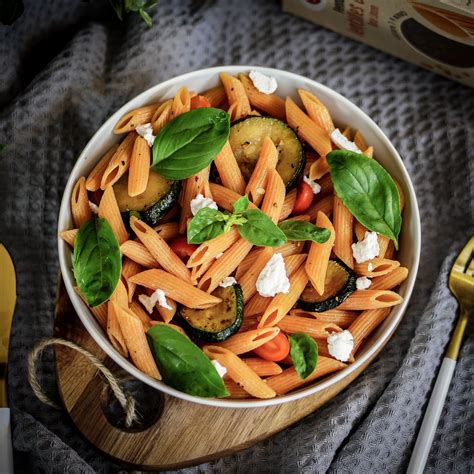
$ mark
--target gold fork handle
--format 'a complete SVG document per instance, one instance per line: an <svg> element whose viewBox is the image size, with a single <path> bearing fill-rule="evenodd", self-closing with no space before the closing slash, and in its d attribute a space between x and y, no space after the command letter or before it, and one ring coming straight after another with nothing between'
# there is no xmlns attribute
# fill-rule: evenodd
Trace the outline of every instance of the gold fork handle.
<svg viewBox="0 0 474 474"><path fill-rule="evenodd" d="M465 329L467 325L469 314L469 310L465 306L461 305L460 314L456 327L451 338L451 340L447 349L445 357L449 358L456 361L458 357Z"/></svg>

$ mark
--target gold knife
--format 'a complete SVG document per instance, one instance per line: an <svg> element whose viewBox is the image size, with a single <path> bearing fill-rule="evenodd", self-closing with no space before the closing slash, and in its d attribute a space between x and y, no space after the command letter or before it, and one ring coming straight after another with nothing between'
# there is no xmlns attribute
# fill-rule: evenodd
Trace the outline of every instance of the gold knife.
<svg viewBox="0 0 474 474"><path fill-rule="evenodd" d="M11 439L10 412L8 406L8 402L6 386L6 377L10 334L12 322L16 301L16 278L15 269L11 258L5 247L0 242L0 473L13 473L13 455Z"/></svg>

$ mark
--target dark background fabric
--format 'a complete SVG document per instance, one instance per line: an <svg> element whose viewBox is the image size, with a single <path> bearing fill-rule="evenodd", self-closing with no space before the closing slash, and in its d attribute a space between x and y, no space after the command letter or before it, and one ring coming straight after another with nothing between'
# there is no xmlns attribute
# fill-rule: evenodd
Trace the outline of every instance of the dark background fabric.
<svg viewBox="0 0 474 474"><path fill-rule="evenodd" d="M140 92L164 80L189 71L217 65L246 64L283 68L322 82L352 100L380 125L401 155L415 185L422 221L422 255L416 287L404 320L385 350L350 387L297 425L250 449L185 472L404 472L455 319L456 303L447 288L447 275L454 257L474 230L473 162L474 154L474 91L280 11L278 1L164 0L152 11L153 27L149 30L136 15L120 23L106 0L83 2L76 0L26 0L24 15L11 27L0 26L0 142L7 146L0 154L0 239L14 256L18 281L18 302L11 336L9 371L9 399L12 407L15 460L17 472L114 472L120 468L83 440L65 413L52 410L35 399L26 379L26 356L36 341L51 334L58 267L57 244L57 218L63 190L74 161L95 131L113 111ZM471 387L473 378L474 342L470 326L428 462L427 472L474 472L471 450L474 443ZM52 352L45 354L41 365L42 379L52 397L56 393Z"/></svg>

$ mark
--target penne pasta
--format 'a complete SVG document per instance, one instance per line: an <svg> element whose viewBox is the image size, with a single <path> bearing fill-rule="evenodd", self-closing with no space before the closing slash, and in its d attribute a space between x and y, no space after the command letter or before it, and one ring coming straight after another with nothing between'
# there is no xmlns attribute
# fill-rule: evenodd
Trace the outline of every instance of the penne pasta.
<svg viewBox="0 0 474 474"><path fill-rule="evenodd" d="M382 290L373 290L370 289L366 290L357 290L353 293L338 307L339 309L358 310L376 309L394 306L402 303L403 299L400 295L392 291Z"/></svg>
<svg viewBox="0 0 474 474"><path fill-rule="evenodd" d="M333 208L333 223L335 234L335 238L333 250L336 256L345 263L348 267L353 268L354 264L352 251L353 217L340 198L336 195L334 195Z"/></svg>
<svg viewBox="0 0 474 474"><path fill-rule="evenodd" d="M325 156L322 156L312 163L309 170L309 179L314 180L320 179L329 173L329 165Z"/></svg>
<svg viewBox="0 0 474 474"><path fill-rule="evenodd" d="M354 136L354 140L353 141L355 144L359 149L360 150L367 150L367 145L363 137L363 136L359 130L357 130Z"/></svg>
<svg viewBox="0 0 474 474"><path fill-rule="evenodd" d="M139 126L150 122L156 109L158 108L160 104L157 103L145 106L133 110L124 115L118 122L112 131L116 134L131 132L135 130Z"/></svg>
<svg viewBox="0 0 474 474"><path fill-rule="evenodd" d="M364 150L363 154L369 157L369 158L373 158L373 154L374 150L372 146Z"/></svg>
<svg viewBox="0 0 474 474"><path fill-rule="evenodd" d="M111 158L108 165L103 174L101 180L100 189L104 190L108 187L116 183L129 169L132 152L137 134L134 132L128 134L118 147L115 153Z"/></svg>
<svg viewBox="0 0 474 474"><path fill-rule="evenodd" d="M176 222L169 222L167 223L160 224L154 227L154 229L157 233L163 240L168 241L173 239L179 236L179 224Z"/></svg>
<svg viewBox="0 0 474 474"><path fill-rule="evenodd" d="M369 277L376 277L380 276L385 275L393 271L400 266L399 262L394 260L378 258L373 259L359 264L354 264L354 270L356 274Z"/></svg>
<svg viewBox="0 0 474 474"><path fill-rule="evenodd" d="M232 380L244 388L248 393L257 398L272 398L276 395L275 391L271 388L244 362L236 355L230 351L222 347L214 346L205 346L203 350L208 357L212 360L216 360L227 369L227 373Z"/></svg>
<svg viewBox="0 0 474 474"><path fill-rule="evenodd" d="M118 320L117 309L119 307L113 300L109 300L107 304L107 334L113 347L124 357L128 357L128 351L122 331Z"/></svg>
<svg viewBox="0 0 474 474"><path fill-rule="evenodd" d="M221 73L220 76L221 80L226 92L227 97L230 107L235 106L234 110L233 108L234 113L230 113L233 121L251 114L251 109L250 104L243 85L238 79L227 73Z"/></svg>
<svg viewBox="0 0 474 474"><path fill-rule="evenodd" d="M242 387L237 383L231 379L230 378L226 378L224 382L226 388L230 395L230 398L235 399L241 399L252 398L252 395L251 395Z"/></svg>
<svg viewBox="0 0 474 474"><path fill-rule="evenodd" d="M122 254L138 264L146 268L159 268L160 266L153 256L151 254L145 245L136 241L128 240L121 244L120 249Z"/></svg>
<svg viewBox="0 0 474 474"><path fill-rule="evenodd" d="M256 328L258 324L258 319L255 317L244 317L244 319L240 328L240 331L243 332L251 330Z"/></svg>
<svg viewBox="0 0 474 474"><path fill-rule="evenodd" d="M280 374L283 370L277 363L260 358L256 357L252 358L241 359L260 377L265 377Z"/></svg>
<svg viewBox="0 0 474 474"><path fill-rule="evenodd" d="M316 319L296 316L284 316L278 323L278 327L285 333L291 334L303 332L316 339L322 339L326 340L328 336L335 332L341 332L342 328L333 323L317 321Z"/></svg>
<svg viewBox="0 0 474 474"><path fill-rule="evenodd" d="M389 273L372 279L372 283L370 288L373 290L391 290L401 284L408 276L408 269L404 267L398 267Z"/></svg>
<svg viewBox="0 0 474 474"><path fill-rule="evenodd" d="M199 282L199 280L208 270L212 264L214 260L210 260L200 265L191 268L191 278L193 285L197 286Z"/></svg>
<svg viewBox="0 0 474 474"><path fill-rule="evenodd" d="M128 278L131 282L136 284L153 290L160 289L170 298L177 302L194 309L204 309L221 302L221 299L211 295L195 287L190 283L185 282L179 278L172 274L160 269L150 269Z"/></svg>
<svg viewBox="0 0 474 474"><path fill-rule="evenodd" d="M146 140L142 137L138 136L135 141L131 155L128 182L128 196L136 196L143 193L146 189L148 181L150 168L151 156L150 148Z"/></svg>
<svg viewBox="0 0 474 474"><path fill-rule="evenodd" d="M105 302L100 305L93 307L89 307L89 308L99 323L102 328L106 331L107 331L108 309L108 302Z"/></svg>
<svg viewBox="0 0 474 474"><path fill-rule="evenodd" d="M168 245L152 228L142 221L133 216L130 218L130 226L137 236L157 262L167 271L176 276L185 282L191 283L191 279L189 271L181 260Z"/></svg>
<svg viewBox="0 0 474 474"><path fill-rule="evenodd" d="M340 310L336 308L336 309L329 310L324 312L311 312L300 309L292 309L289 314L291 316L296 316L313 318L320 322L329 323L333 323L343 329L347 329L352 323L358 315L359 313L355 311L344 310Z"/></svg>
<svg viewBox="0 0 474 474"><path fill-rule="evenodd" d="M150 121L155 135L171 120L172 116L172 109L173 99L169 99L159 106L154 113Z"/></svg>
<svg viewBox="0 0 474 474"><path fill-rule="evenodd" d="M165 323L170 323L170 322L173 318L175 315L177 310L177 306L176 302L168 297L166 297L167 304L172 307L171 308L171 309L163 307L157 303L156 308L161 317Z"/></svg>
<svg viewBox="0 0 474 474"><path fill-rule="evenodd" d="M289 217L293 210L296 201L297 193L297 189L292 190L286 194L278 221L280 221L284 220Z"/></svg>
<svg viewBox="0 0 474 474"><path fill-rule="evenodd" d="M222 182L225 187L239 194L243 194L245 191L245 181L236 160L229 142L227 141L223 148L215 158L214 162Z"/></svg>
<svg viewBox="0 0 474 474"><path fill-rule="evenodd" d="M128 308L128 297L127 290L122 280L123 279L119 279L116 287L113 293L110 297L109 301L113 301L115 302L120 306L125 307L123 308Z"/></svg>
<svg viewBox="0 0 474 474"><path fill-rule="evenodd" d="M285 394L292 390L305 385L314 380L328 374L346 367L347 365L334 359L321 356L319 356L316 367L312 374L305 379L301 379L293 367L284 370L281 374L270 377L266 379L267 384L279 395Z"/></svg>
<svg viewBox="0 0 474 474"><path fill-rule="evenodd" d="M98 216L107 220L110 225L119 244L121 244L128 239L128 233L123 222L122 218L116 199L114 191L112 186L108 186L105 190L99 205Z"/></svg>
<svg viewBox="0 0 474 474"><path fill-rule="evenodd" d="M233 203L237 200L243 196L225 187L215 183L210 182L209 185L214 200L218 206L218 207L231 212L233 211ZM249 204L249 209L254 209L257 207L252 203Z"/></svg>
<svg viewBox="0 0 474 474"><path fill-rule="evenodd" d="M282 179L276 169L271 169L268 171L265 194L261 208L261 209L275 224L278 222L282 209L285 197L285 186Z"/></svg>
<svg viewBox="0 0 474 474"><path fill-rule="evenodd" d="M305 265L306 272L311 283L317 292L322 295L324 291L325 280L328 264L335 238L335 231L330 221L323 212L318 212L316 224L319 227L330 229L331 235L327 242L326 241L323 245L312 241Z"/></svg>
<svg viewBox="0 0 474 474"><path fill-rule="evenodd" d="M359 348L361 344L375 328L381 324L390 313L390 308L380 308L378 309L374 309L363 311L351 325L348 330L350 331L354 339L354 346L351 354L355 354Z"/></svg>
<svg viewBox="0 0 474 474"><path fill-rule="evenodd" d="M261 272L272 256L274 251L274 249L270 247L264 247L259 253L254 263L245 273L241 275L238 282L242 290L244 304L248 302L253 295L257 292L256 285L257 280Z"/></svg>
<svg viewBox="0 0 474 474"><path fill-rule="evenodd" d="M86 181L84 177L81 177L76 183L73 189L70 202L72 218L74 226L78 228L84 223L92 218L92 212L90 207L89 202L88 196L85 184Z"/></svg>
<svg viewBox="0 0 474 474"><path fill-rule="evenodd" d="M268 306L273 299L270 297L264 297L257 293L248 301L244 308L244 314L245 318L251 318L260 317L265 311Z"/></svg>
<svg viewBox="0 0 474 474"><path fill-rule="evenodd" d="M190 110L190 106L191 96L189 90L185 87L181 87L176 94L172 102L171 107L171 120L176 117Z"/></svg>
<svg viewBox="0 0 474 474"><path fill-rule="evenodd" d="M213 344L216 346L223 347L237 355L249 352L261 346L276 337L280 332L280 328L276 327L269 327L267 328L263 328L251 330L233 335L223 342Z"/></svg>
<svg viewBox="0 0 474 474"><path fill-rule="evenodd" d="M142 323L144 331L146 332L152 325L151 324L152 320L151 318L140 303L135 299L133 299L130 303L130 310L135 316L139 318Z"/></svg>
<svg viewBox="0 0 474 474"><path fill-rule="evenodd" d="M128 278L142 271L142 267L136 262L126 257L124 257L122 265L122 270L121 274L124 281L125 286L127 290L128 300L128 304L132 301L136 287L136 285L128 281Z"/></svg>
<svg viewBox="0 0 474 474"><path fill-rule="evenodd" d="M248 194L249 198L257 207L261 202L266 191L267 178L271 169L275 170L278 160L278 152L272 140L268 135L262 141L262 145L258 159L244 193Z"/></svg>
<svg viewBox="0 0 474 474"><path fill-rule="evenodd" d="M318 213L321 212L328 216L332 214L333 209L334 195L329 195L319 199L306 210L305 213L310 216L310 220L313 221L317 220Z"/></svg>
<svg viewBox="0 0 474 474"><path fill-rule="evenodd" d="M303 89L298 89L299 95L302 101L307 113L312 120L329 135L333 132L335 128L332 119L328 110L324 104L319 101L314 95L307 91Z"/></svg>
<svg viewBox="0 0 474 474"><path fill-rule="evenodd" d="M224 104L227 99L227 95L224 86L217 86L202 93L203 96L207 98L211 105L211 107L219 107Z"/></svg>
<svg viewBox="0 0 474 474"><path fill-rule="evenodd" d="M388 244L384 253L383 252L383 257L387 259L393 259L395 252L394 242L390 240L388 243ZM380 256L382 256L382 254L380 251Z"/></svg>
<svg viewBox="0 0 474 474"><path fill-rule="evenodd" d="M114 144L105 154L93 169L88 176L86 182L86 187L87 191L94 192L100 189L101 180L104 173L107 168L112 156L114 156L118 148L118 144Z"/></svg>
<svg viewBox="0 0 474 474"><path fill-rule="evenodd" d="M59 237L72 247L74 247L74 245L75 239L79 230L80 229L73 229L69 230L63 231L58 234Z"/></svg>

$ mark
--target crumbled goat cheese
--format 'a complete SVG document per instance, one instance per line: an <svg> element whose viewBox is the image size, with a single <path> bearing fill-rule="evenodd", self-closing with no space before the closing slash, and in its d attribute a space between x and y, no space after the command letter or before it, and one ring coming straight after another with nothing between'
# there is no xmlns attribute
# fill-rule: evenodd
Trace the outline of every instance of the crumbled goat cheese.
<svg viewBox="0 0 474 474"><path fill-rule="evenodd" d="M218 253L215 257L215 259L218 259L222 257L223 256L223 252Z"/></svg>
<svg viewBox="0 0 474 474"><path fill-rule="evenodd" d="M290 282L287 275L283 256L279 253L275 253L270 259L260 273L256 283L256 288L259 294L264 297L272 297L279 293L288 293L290 289Z"/></svg>
<svg viewBox="0 0 474 474"><path fill-rule="evenodd" d="M357 263L362 263L368 260L370 260L378 256L380 251L376 232L370 232L366 231L365 234L364 239L356 243L352 244L352 248L353 256Z"/></svg>
<svg viewBox="0 0 474 474"><path fill-rule="evenodd" d="M225 277L219 284L220 287L226 288L233 285L237 283L236 279L233 277Z"/></svg>
<svg viewBox="0 0 474 474"><path fill-rule="evenodd" d="M365 277L360 277L356 279L356 286L357 290L363 290L367 289L371 286L372 282L370 279L364 276Z"/></svg>
<svg viewBox="0 0 474 474"><path fill-rule="evenodd" d="M321 186L317 183L306 176L304 176L303 179L304 182L308 184L311 188L313 192L313 194L316 194L320 193L321 189Z"/></svg>
<svg viewBox="0 0 474 474"><path fill-rule="evenodd" d="M373 264L371 263L369 263L367 268L368 272L372 272L373 270Z"/></svg>
<svg viewBox="0 0 474 474"><path fill-rule="evenodd" d="M215 367L217 372L222 379L227 372L227 369L223 366L216 360L212 360L211 362L214 366Z"/></svg>
<svg viewBox="0 0 474 474"><path fill-rule="evenodd" d="M92 213L97 215L99 211L99 210L98 206L94 203L90 201L89 202L89 206Z"/></svg>
<svg viewBox="0 0 474 474"><path fill-rule="evenodd" d="M200 209L208 207L213 209L218 210L218 207L216 203L212 199L204 197L203 195L199 193L195 198L191 200L190 205L192 214L195 216Z"/></svg>
<svg viewBox="0 0 474 474"><path fill-rule="evenodd" d="M153 135L153 129L151 123L145 123L147 124L140 125L135 128L136 132L145 139L150 147L152 147L155 139L155 135Z"/></svg>
<svg viewBox="0 0 474 474"><path fill-rule="evenodd" d="M278 85L276 80L274 77L268 76L258 71L252 70L249 74L250 79L252 80L253 84L258 91L265 94L270 94L274 93L277 89Z"/></svg>
<svg viewBox="0 0 474 474"><path fill-rule="evenodd" d="M353 336L350 331L344 329L344 331L332 334L327 338L328 350L331 356L343 362L348 361L354 346L354 341Z"/></svg>
<svg viewBox="0 0 474 474"><path fill-rule="evenodd" d="M335 145L342 149L355 152L358 153L362 153L362 151L357 147L355 143L349 140L341 133L339 129L336 128L331 134L331 139Z"/></svg>
<svg viewBox="0 0 474 474"><path fill-rule="evenodd" d="M172 310L173 308L167 303L166 296L163 290L157 289L153 294L149 296L145 294L139 295L138 299L146 309L150 315L152 313L154 308L157 303L162 307L168 309Z"/></svg>

